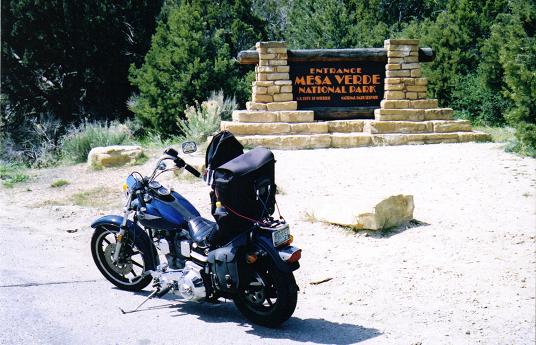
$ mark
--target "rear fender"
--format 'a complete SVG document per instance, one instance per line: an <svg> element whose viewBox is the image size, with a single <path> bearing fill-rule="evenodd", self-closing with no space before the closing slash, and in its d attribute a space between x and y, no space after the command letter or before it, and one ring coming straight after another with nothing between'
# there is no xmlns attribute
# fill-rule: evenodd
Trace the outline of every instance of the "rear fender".
<svg viewBox="0 0 536 345"><path fill-rule="evenodd" d="M280 256L279 252L274 246L270 237L259 235L255 237L253 244L256 250L261 250L267 254L267 255L272 261L275 264L276 268L282 272L288 273L296 270L300 267L298 262L290 264L282 260Z"/></svg>
<svg viewBox="0 0 536 345"><path fill-rule="evenodd" d="M160 264L156 249L153 244L147 233L138 225L130 220L127 220L126 226L130 237L134 243L142 252L146 253L150 253L155 263L155 267L149 268L147 269L155 269ZM118 215L106 215L95 220L90 226L95 229L102 226L111 225L119 229L123 221L123 217ZM112 228L110 231L114 231Z"/></svg>

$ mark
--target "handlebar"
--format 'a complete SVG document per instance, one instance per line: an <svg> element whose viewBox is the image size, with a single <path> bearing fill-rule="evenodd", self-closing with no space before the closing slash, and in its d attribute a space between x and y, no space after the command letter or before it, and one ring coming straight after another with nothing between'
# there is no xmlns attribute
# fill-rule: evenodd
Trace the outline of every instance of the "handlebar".
<svg viewBox="0 0 536 345"><path fill-rule="evenodd" d="M185 169L186 170L196 177L200 177L201 175L201 173L193 167L185 162L182 158L178 157L174 160L174 161L177 167L181 168L184 167Z"/></svg>

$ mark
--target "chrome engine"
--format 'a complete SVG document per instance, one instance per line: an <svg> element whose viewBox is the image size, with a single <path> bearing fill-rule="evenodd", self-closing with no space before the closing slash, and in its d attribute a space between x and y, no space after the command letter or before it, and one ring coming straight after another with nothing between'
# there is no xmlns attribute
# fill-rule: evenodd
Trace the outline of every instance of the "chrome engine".
<svg viewBox="0 0 536 345"><path fill-rule="evenodd" d="M198 301L206 297L206 291L201 274L202 267L190 261L186 261L184 268L179 270L170 270L164 269L152 272L152 276L164 287L171 286L174 294L182 297L187 300Z"/></svg>

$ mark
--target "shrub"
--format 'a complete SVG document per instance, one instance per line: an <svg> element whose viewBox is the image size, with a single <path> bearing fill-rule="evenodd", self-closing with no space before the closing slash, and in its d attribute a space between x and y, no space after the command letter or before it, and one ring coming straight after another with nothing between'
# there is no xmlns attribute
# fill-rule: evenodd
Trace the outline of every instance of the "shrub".
<svg viewBox="0 0 536 345"><path fill-rule="evenodd" d="M115 122L108 123L106 122L86 122L77 127L73 126L68 130L67 134L63 137L61 145L61 154L62 158L68 161L76 163L85 162L90 151L93 147L116 145L124 144L130 141L132 138L131 132L126 125Z"/></svg>
<svg viewBox="0 0 536 345"><path fill-rule="evenodd" d="M64 179L59 179L54 181L53 181L50 186L50 187L55 188L57 188L70 184L70 182Z"/></svg>
<svg viewBox="0 0 536 345"><path fill-rule="evenodd" d="M536 158L536 124L532 124L521 122L516 129L516 142L514 146L513 144L512 150L526 156Z"/></svg>
<svg viewBox="0 0 536 345"><path fill-rule="evenodd" d="M25 169L23 165L19 164L3 162L0 161L0 179L5 187L11 188L17 183L26 182L30 177L25 173Z"/></svg>
<svg viewBox="0 0 536 345"><path fill-rule="evenodd" d="M238 107L234 98L229 99L225 99L222 91L216 93L212 92L208 100L194 106L188 107L185 112L186 119L179 119L177 122L179 128L183 133L184 138L187 140L192 140L201 143L206 141L207 137L215 132L219 129L222 118L229 118L233 110Z"/></svg>

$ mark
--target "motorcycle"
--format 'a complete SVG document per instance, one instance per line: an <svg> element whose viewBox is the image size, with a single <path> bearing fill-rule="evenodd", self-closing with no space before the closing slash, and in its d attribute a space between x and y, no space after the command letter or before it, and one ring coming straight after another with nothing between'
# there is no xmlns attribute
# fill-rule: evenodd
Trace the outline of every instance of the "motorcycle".
<svg viewBox="0 0 536 345"><path fill-rule="evenodd" d="M217 223L201 217L197 209L177 191L163 186L156 180L162 173L183 168L199 179L202 174L182 159L176 150L167 148L149 177L143 176L138 172L132 172L127 178L124 187L126 199L122 215L106 215L94 221L91 226L94 230L91 240L91 251L95 264L106 279L119 288L128 291L140 291L153 282L154 291L135 309L124 313L136 311L149 299L170 294L188 301L218 303L220 298L232 300L239 311L251 322L270 327L278 326L292 316L296 306L298 288L293 273L299 266L302 250L291 245L293 238L290 233L289 226L284 220L267 217L261 220L251 220L247 229L236 233L223 244L210 243L207 237L217 229ZM197 148L195 142L187 142L182 145L183 154L194 153ZM219 200L215 205L214 216L230 212Z"/></svg>

